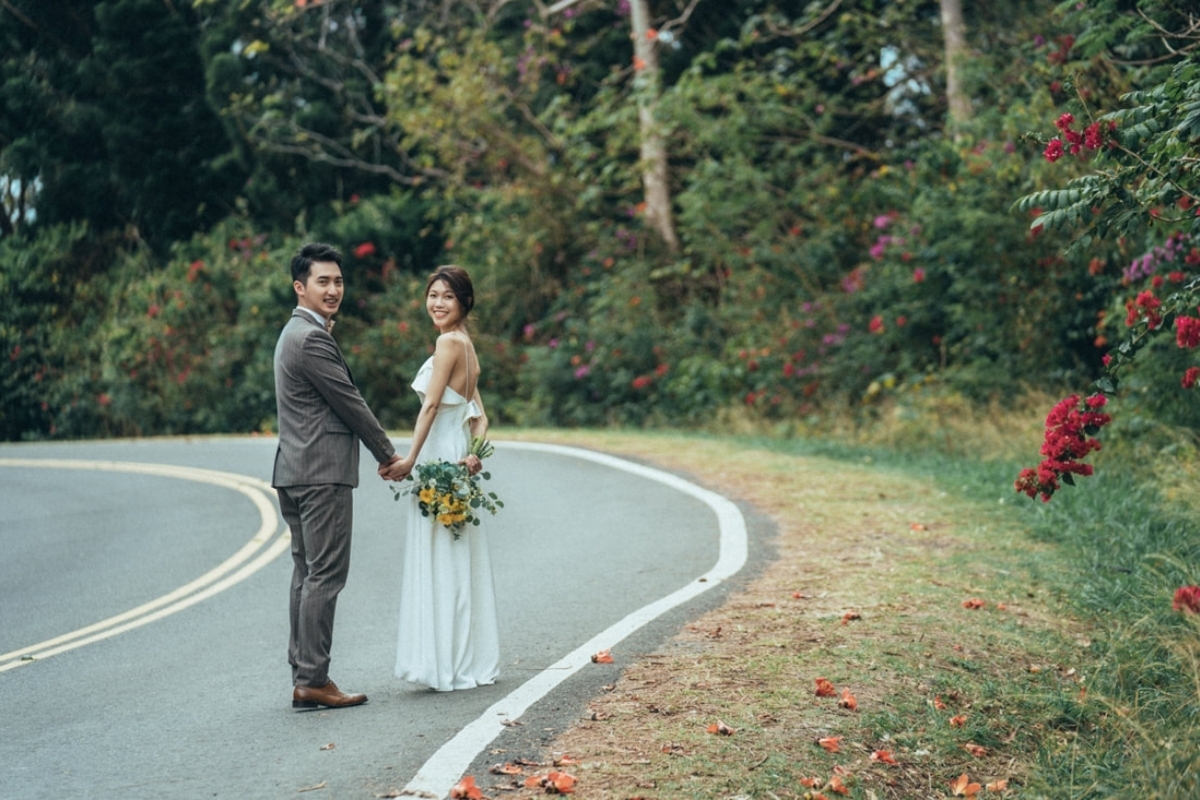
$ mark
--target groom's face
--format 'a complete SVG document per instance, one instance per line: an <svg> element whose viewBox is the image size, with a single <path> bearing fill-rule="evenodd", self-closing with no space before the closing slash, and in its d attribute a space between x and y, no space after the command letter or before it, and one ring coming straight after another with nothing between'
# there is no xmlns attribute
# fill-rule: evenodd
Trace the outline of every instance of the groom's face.
<svg viewBox="0 0 1200 800"><path fill-rule="evenodd" d="M342 272L339 266L334 262L324 262L318 261L311 265L307 282L294 281L294 286L297 296L298 304L328 319L338 311L344 292Z"/></svg>

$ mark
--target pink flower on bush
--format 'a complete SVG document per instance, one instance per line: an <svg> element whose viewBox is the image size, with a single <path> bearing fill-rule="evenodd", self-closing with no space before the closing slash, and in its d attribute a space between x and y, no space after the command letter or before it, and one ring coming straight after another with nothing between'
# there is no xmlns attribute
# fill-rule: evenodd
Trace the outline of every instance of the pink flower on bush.
<svg viewBox="0 0 1200 800"><path fill-rule="evenodd" d="M868 327L869 331L874 334L880 334L885 332L885 329L881 315L876 315L870 320Z"/></svg>
<svg viewBox="0 0 1200 800"><path fill-rule="evenodd" d="M639 376L633 379L632 384L633 388L638 389L642 389L649 385L653 381L650 376L642 375L644 376Z"/></svg>
<svg viewBox="0 0 1200 800"><path fill-rule="evenodd" d="M926 277L926 273L925 269L921 267L918 267L913 270L912 276L914 282L919 283L923 282Z"/></svg>
<svg viewBox="0 0 1200 800"><path fill-rule="evenodd" d="M1173 602L1173 609L1187 613L1200 613L1200 586L1192 585L1181 587L1175 591Z"/></svg>
<svg viewBox="0 0 1200 800"><path fill-rule="evenodd" d="M1200 367L1191 367L1186 370L1182 379L1181 380L1181 386L1186 389L1192 389L1200 378Z"/></svg>
<svg viewBox="0 0 1200 800"><path fill-rule="evenodd" d="M376 252L376 246L371 242L363 242L356 247L353 252L357 258L365 258L372 255Z"/></svg>
<svg viewBox="0 0 1200 800"><path fill-rule="evenodd" d="M1064 152L1063 143L1060 139L1056 138L1050 141L1045 149L1043 154L1047 161L1053 163L1063 156Z"/></svg>

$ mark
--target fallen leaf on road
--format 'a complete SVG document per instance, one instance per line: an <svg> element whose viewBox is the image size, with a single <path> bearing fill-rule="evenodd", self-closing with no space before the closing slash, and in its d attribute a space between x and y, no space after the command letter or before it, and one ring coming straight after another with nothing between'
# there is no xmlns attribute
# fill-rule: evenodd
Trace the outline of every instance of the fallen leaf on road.
<svg viewBox="0 0 1200 800"><path fill-rule="evenodd" d="M332 750L336 747L335 743L331 742L321 746L318 748L322 751Z"/></svg>
<svg viewBox="0 0 1200 800"><path fill-rule="evenodd" d="M509 762L501 764L498 763L491 766L489 770L492 774L513 775L518 775L524 773L521 767Z"/></svg>
<svg viewBox="0 0 1200 800"><path fill-rule="evenodd" d="M594 663L613 663L613 657L611 656L610 649L604 649L591 656L591 661Z"/></svg>
<svg viewBox="0 0 1200 800"><path fill-rule="evenodd" d="M324 789L327 787L327 782L323 781L316 785L299 789L298 792L306 792Z"/></svg>

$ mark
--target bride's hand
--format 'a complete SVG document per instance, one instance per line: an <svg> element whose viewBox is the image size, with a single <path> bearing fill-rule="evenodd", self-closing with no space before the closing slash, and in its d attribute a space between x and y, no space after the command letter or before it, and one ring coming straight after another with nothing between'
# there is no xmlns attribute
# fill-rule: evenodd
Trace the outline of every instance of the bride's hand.
<svg viewBox="0 0 1200 800"><path fill-rule="evenodd" d="M459 462L467 467L470 476L474 476L482 470L482 460L476 455L472 454L468 454L464 459Z"/></svg>

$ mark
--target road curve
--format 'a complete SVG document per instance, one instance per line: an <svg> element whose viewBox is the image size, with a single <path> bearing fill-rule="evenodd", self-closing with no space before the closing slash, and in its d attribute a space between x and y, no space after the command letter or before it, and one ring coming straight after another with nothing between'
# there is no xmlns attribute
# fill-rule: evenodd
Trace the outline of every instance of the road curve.
<svg viewBox="0 0 1200 800"><path fill-rule="evenodd" d="M507 508L490 521L502 628L502 676L495 686L466 692L431 693L402 684L389 674L395 646L395 589L401 531L391 493L365 464L356 504L354 558L349 585L340 598L332 671L340 686L372 696L363 708L305 714L290 712L285 658L287 580L286 531L262 511L274 440L267 437L0 445L0 499L10 511L0 523L0 627L0 695L4 703L5 735L0 738L0 780L13 797L198 795L249 798L282 796L317 787L325 797L369 797L397 791L440 798L510 721L546 705L545 695L590 665L591 652L620 643L739 571L746 558L745 523L732 503L672 475L585 450L501 442L489 465Z"/></svg>

